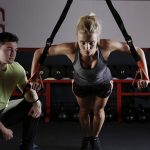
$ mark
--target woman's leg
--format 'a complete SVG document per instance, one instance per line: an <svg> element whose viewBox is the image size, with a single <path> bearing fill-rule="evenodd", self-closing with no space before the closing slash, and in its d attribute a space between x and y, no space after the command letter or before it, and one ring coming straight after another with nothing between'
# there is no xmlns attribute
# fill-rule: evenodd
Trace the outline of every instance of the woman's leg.
<svg viewBox="0 0 150 150"><path fill-rule="evenodd" d="M88 137L90 133L90 114L89 116L90 112L92 103L92 98L91 96L85 97L84 98L78 97L76 96L77 101L80 109L79 110L79 117L80 123L83 133L84 137Z"/></svg>
<svg viewBox="0 0 150 150"><path fill-rule="evenodd" d="M81 148L80 150L89 150L90 148L90 113L92 102L92 97L90 96L83 98L77 97L76 95L76 98L80 108L79 113L79 117L80 123L83 133L83 137L82 141Z"/></svg>
<svg viewBox="0 0 150 150"><path fill-rule="evenodd" d="M104 123L105 117L105 115L104 108L107 102L109 97L105 98L103 98L95 97L93 108L93 115L94 113L93 122L93 126L92 135L90 140L91 146L91 150L101 150L101 146L100 142L99 137L98 137L102 127Z"/></svg>
<svg viewBox="0 0 150 150"><path fill-rule="evenodd" d="M105 114L104 109L108 100L109 97L104 98L96 97L95 98L93 108L93 115L94 113L93 122L93 127L92 136L94 137L98 137L99 134L103 125L105 118Z"/></svg>

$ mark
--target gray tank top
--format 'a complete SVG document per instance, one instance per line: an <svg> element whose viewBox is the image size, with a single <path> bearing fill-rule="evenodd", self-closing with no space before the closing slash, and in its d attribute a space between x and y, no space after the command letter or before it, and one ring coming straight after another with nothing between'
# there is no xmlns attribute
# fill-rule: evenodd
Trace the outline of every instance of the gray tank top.
<svg viewBox="0 0 150 150"><path fill-rule="evenodd" d="M107 62L104 59L101 53L101 50L99 46L98 45L98 49L96 53L97 55L97 61L98 59L96 66L94 68L90 69L85 68L81 65L80 58L80 52L78 47L77 51L74 62L73 61L74 75L74 80L77 84L82 85L94 85L103 84L107 84L112 80L112 76L110 70L107 66Z"/></svg>

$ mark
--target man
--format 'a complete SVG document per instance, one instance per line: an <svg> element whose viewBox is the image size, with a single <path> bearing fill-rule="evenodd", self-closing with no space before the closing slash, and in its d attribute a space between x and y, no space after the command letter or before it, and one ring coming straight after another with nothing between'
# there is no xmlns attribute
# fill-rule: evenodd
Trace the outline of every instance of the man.
<svg viewBox="0 0 150 150"><path fill-rule="evenodd" d="M36 150L37 148L38 147L33 144L37 128L38 121L41 113L41 103L35 90L28 88L26 91L27 79L26 74L24 69L19 63L15 61L17 50L18 39L17 36L11 33L7 32L3 32L1 33L0 34L0 133L5 140L9 140L13 138L14 135L13 132L9 127L21 121L23 121L23 123L22 144L20 146L20 150ZM24 98L17 100L13 100L9 101L10 98L16 86L18 87L23 94Z"/></svg>

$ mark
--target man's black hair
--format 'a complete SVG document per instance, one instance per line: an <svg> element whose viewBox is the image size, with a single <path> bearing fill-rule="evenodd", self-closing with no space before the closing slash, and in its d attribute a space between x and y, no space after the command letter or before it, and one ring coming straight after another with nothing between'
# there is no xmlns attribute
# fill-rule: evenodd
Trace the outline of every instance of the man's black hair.
<svg viewBox="0 0 150 150"><path fill-rule="evenodd" d="M18 39L19 41L18 37L14 34L9 32L4 32L0 33L0 44L3 44L7 42L14 42L18 43Z"/></svg>

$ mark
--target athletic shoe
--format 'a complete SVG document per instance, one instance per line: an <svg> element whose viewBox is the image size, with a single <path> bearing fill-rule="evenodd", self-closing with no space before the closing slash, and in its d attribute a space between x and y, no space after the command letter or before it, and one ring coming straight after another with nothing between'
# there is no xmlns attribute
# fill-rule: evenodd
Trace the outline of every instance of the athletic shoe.
<svg viewBox="0 0 150 150"><path fill-rule="evenodd" d="M91 137L90 140L91 150L102 150L101 147L100 141L98 137Z"/></svg>
<svg viewBox="0 0 150 150"><path fill-rule="evenodd" d="M90 138L89 137L85 137L82 139L81 148L80 150L90 150Z"/></svg>

